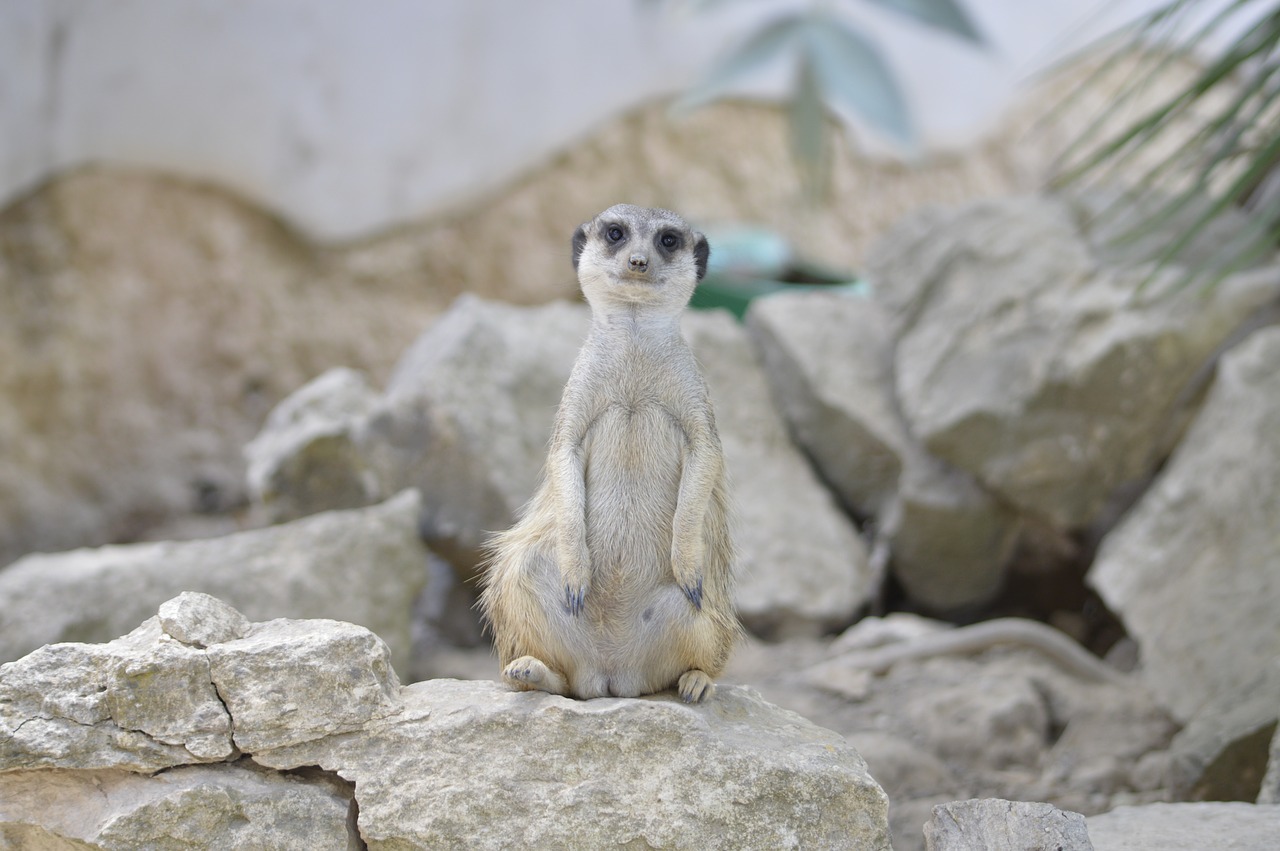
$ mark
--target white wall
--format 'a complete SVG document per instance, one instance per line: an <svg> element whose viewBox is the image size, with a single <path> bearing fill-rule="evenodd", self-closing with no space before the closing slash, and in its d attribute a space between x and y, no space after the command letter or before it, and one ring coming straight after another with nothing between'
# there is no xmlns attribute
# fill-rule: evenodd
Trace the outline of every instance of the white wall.
<svg viewBox="0 0 1280 851"><path fill-rule="evenodd" d="M259 0L250 4L212 0L5 0L0 5L0 205L58 170L86 163L138 165L216 181L264 203L321 238L349 238L456 203L499 185L601 122L640 101L678 91L760 18L777 13L778 3L747 2L702 15L640 0L564 0L534 3L505 0L390 0L361 4L331 0ZM994 46L985 54L856 2L837 3L877 36L903 81L929 151L963 146L989 130L1022 81L1102 26L1156 4L1156 0L1097 4L1095 0L963 0ZM755 95L780 91L786 74L782 68L758 81Z"/></svg>

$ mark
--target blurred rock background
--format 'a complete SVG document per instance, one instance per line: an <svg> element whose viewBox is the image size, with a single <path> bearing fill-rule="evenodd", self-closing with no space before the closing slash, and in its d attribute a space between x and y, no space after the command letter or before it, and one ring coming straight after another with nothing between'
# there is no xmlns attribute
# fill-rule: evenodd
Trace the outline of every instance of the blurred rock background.
<svg viewBox="0 0 1280 851"><path fill-rule="evenodd" d="M1119 246L1110 238L1145 211L1114 202L1112 187L1049 191L1067 147L1139 78L1139 93L1106 119L1118 126L1187 86L1217 46L1246 38L1280 14L1265 2L1194 51L1149 62L1138 52L1077 52L1102 32L1159 4L964 2L976 43L870 3L828 4L883 53L915 128L906 146L846 109L820 114L830 138L816 195L796 159L792 65L765 62L705 107L672 109L733 48L804 2L386 2L374 10L283 0L254 5L16 0L0 8L0 558L1 663L53 642L113 640L181 590L207 591L254 618L330 618L366 625L386 641L402 680L496 674L470 605L482 536L509 523L534 486L558 396L586 327L567 244L576 224L617 201L672 207L714 235L769 232L808 264L862 282L857 291L793 292L756 300L740 323L725 312L691 312L684 327L711 385L739 503L740 614L753 635L728 676L852 740L889 794L896 848L918 848L931 806L969 796L1047 801L1091 815L1125 803L1276 798L1276 767L1262 786L1280 702L1280 414L1277 410L1279 270L1273 244L1211 287L1181 287L1182 271L1260 221L1237 204L1157 270L1160 241L1211 203L1219 181L1148 240ZM1248 85L1243 71L1233 88L1178 117L1172 146ZM1158 144L1130 163L1136 175L1167 154ZM1190 30L1213 18L1206 2L1179 23Z"/></svg>

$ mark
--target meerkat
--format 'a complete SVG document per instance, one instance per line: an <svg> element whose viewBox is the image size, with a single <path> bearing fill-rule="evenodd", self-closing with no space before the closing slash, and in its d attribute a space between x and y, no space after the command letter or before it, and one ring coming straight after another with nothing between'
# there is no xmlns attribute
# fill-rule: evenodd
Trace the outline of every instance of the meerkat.
<svg viewBox="0 0 1280 851"><path fill-rule="evenodd" d="M479 606L499 653L503 681L512 687L586 699L604 696L633 697L676 687L684 702L707 700L742 630L734 612L729 508L722 452L706 384L680 329L679 318L706 269L710 251L707 240L671 211L617 204L576 229L572 239L573 264L591 312L591 328L564 389L539 487L514 526L490 541Z"/></svg>

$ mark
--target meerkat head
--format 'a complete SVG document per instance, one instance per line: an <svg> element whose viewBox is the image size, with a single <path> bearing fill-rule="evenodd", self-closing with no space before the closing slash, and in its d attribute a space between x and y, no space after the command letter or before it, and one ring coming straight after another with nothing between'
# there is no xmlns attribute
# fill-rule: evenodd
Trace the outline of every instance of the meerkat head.
<svg viewBox="0 0 1280 851"><path fill-rule="evenodd" d="M572 239L573 261L583 293L593 308L628 307L648 308L659 312L678 313L688 302L698 281L705 275L710 250L705 236L695 231L676 214L666 210L621 204L611 207L577 228Z"/></svg>

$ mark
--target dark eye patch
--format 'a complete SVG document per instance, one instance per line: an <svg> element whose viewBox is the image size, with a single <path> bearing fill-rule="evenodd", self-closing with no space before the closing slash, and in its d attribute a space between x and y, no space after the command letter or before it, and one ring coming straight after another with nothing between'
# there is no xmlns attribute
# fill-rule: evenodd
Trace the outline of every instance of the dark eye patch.
<svg viewBox="0 0 1280 851"><path fill-rule="evenodd" d="M671 230L659 232L655 239L655 246L667 253L675 252L683 247L684 242L682 234L677 231Z"/></svg>
<svg viewBox="0 0 1280 851"><path fill-rule="evenodd" d="M603 234L606 240L611 243L617 243L622 241L626 236L626 230L618 224L608 224L603 227Z"/></svg>

